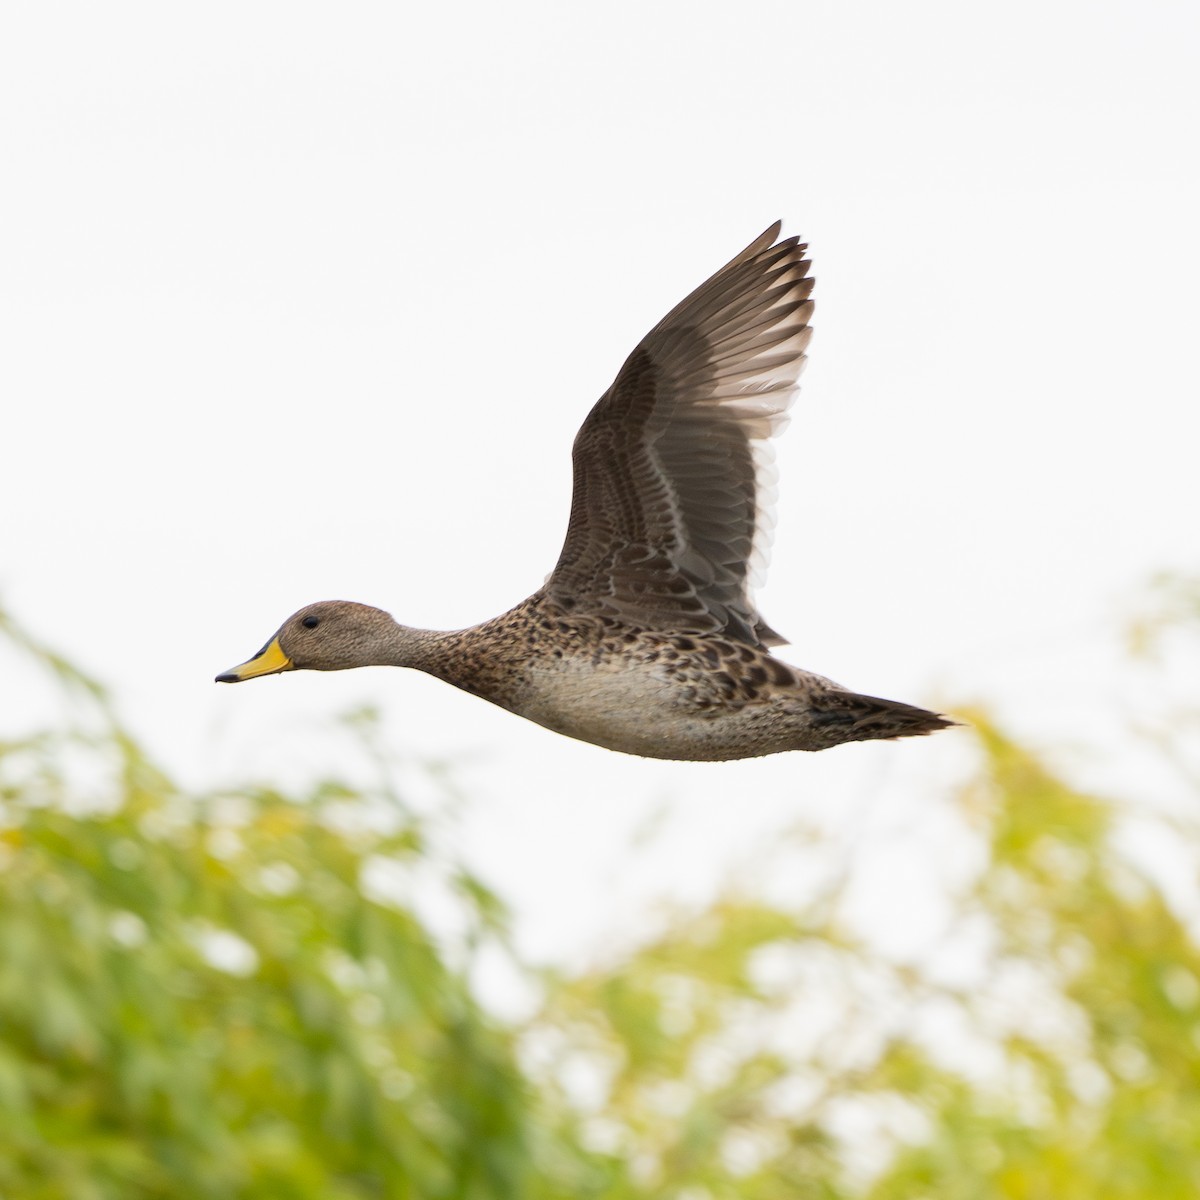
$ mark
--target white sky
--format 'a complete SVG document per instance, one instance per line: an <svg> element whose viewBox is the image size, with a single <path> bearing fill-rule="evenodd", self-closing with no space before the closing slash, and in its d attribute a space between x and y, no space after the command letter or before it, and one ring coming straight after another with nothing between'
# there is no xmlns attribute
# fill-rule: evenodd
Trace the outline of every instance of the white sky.
<svg viewBox="0 0 1200 1200"><path fill-rule="evenodd" d="M642 914L646 894L700 895L726 863L796 816L939 853L939 825L922 800L963 761L960 736L716 766L641 762L563 739L414 673L381 670L216 686L212 675L250 655L294 608L323 598L380 604L408 624L456 628L499 613L536 588L555 561L566 522L573 432L642 333L777 216L810 241L819 284L811 363L780 455L779 525L763 613L796 643L784 656L861 690L932 705L988 698L1027 736L1101 743L1123 700L1110 649L1114 617L1150 571L1197 565L1196 263L1200 257L1200 9L1193 2L830 3L390 4L7 4L0 12L0 602L112 686L129 721L175 772L194 783L339 770L342 750L320 732L356 702L378 702L397 750L461 760L475 805L460 835L468 851L518 905L527 946L558 954ZM627 874L623 841L667 801L662 849ZM4 662L0 698L4 729L33 717L21 671ZM921 873L894 855L887 905Z"/></svg>

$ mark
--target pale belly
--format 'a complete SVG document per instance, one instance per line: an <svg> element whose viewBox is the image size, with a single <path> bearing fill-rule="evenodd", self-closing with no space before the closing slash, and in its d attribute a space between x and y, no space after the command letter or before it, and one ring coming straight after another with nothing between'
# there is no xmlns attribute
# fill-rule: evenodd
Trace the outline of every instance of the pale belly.
<svg viewBox="0 0 1200 1200"><path fill-rule="evenodd" d="M783 714L765 702L729 710L703 709L686 702L675 685L646 670L569 659L533 665L526 676L519 707L512 710L554 732L621 752L652 758L713 761L751 757L790 748L790 741L778 724Z"/></svg>

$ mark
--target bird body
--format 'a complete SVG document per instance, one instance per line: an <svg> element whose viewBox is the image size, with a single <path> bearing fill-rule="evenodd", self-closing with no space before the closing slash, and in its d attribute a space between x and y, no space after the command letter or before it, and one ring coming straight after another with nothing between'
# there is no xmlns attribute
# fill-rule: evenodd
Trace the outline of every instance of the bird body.
<svg viewBox="0 0 1200 1200"><path fill-rule="evenodd" d="M783 426L809 340L812 281L799 239L778 241L777 223L668 314L640 343L583 424L574 446L574 488L570 521L558 563L541 590L499 617L462 631L440 632L402 626L380 609L347 601L324 601L297 611L254 658L216 678L227 683L292 669L336 670L372 664L416 668L566 736L637 756L705 761L747 758L789 750L819 750L844 742L926 734L954 723L925 709L855 693L773 657L768 647L784 642L760 617L751 599L752 574L765 563L772 523L768 511L774 494L769 441Z"/></svg>

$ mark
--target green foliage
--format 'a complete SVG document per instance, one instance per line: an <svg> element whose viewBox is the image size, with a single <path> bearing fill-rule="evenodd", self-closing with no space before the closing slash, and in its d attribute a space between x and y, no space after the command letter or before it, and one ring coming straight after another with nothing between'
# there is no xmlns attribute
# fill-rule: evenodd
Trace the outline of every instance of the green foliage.
<svg viewBox="0 0 1200 1200"><path fill-rule="evenodd" d="M857 941L841 922L839 896L827 896L819 908L791 916L735 898L673 928L630 959L561 986L551 1000L562 1062L589 1053L610 1084L599 1120L620 1185L595 1195L760 1200L813 1196L882 1200L1022 1198L1053 1200L1182 1200L1200 1195L1200 949L1186 922L1120 851L1116 805L1078 792L975 714L982 768L955 800L986 854L980 871L956 903L949 937L982 956L967 985L948 986L930 966L893 963ZM873 1134L848 1141L840 1133L850 1112ZM883 1169L863 1169L883 1145ZM823 1030L817 1040L796 1035L811 1024Z"/></svg>
<svg viewBox="0 0 1200 1200"><path fill-rule="evenodd" d="M387 779L360 793L327 782L296 798L258 789L201 798L181 795L120 730L102 721L100 734L70 731L7 743L0 755L5 820L0 831L0 1195L26 1198L179 1197L485 1197L522 1194L529 1164L526 1099L508 1035L484 1017L465 983L474 949L495 936L498 906L481 883L436 852ZM406 905L389 897L414 887L419 874L424 885L450 889L466 930L458 964ZM75 789L81 774L93 782L83 812Z"/></svg>
<svg viewBox="0 0 1200 1200"><path fill-rule="evenodd" d="M871 1194L880 1200L921 1195L1042 1197L1071 1200L1195 1197L1200 1192L1200 949L1183 916L1170 907L1154 881L1135 869L1121 852L1116 805L1080 793L1049 773L1043 764L979 719L977 725L986 756L984 773L964 797L983 819L990 860L962 907L963 919L984 922L995 940L986 971L988 983L962 1002L980 1038L990 1040L1001 1056L1000 1088L956 1088L951 1102L931 1106L933 1141L907 1151ZM1026 1001L1007 1013L997 1006L1021 994Z"/></svg>
<svg viewBox="0 0 1200 1200"><path fill-rule="evenodd" d="M505 1025L482 1008L469 983L480 954L508 954L504 905L443 848L438 827L408 809L365 713L349 735L378 773L368 788L326 781L294 796L254 787L205 797L183 794L116 723L100 687L23 637L19 642L82 701L62 727L0 743L0 1196L33 1200L186 1197L616 1200L1181 1200L1200 1195L1200 966L1195 879L1168 904L1160 880L1135 867L1127 852L1129 814L1151 821L1195 868L1200 836L1194 823L1080 791L977 713L978 768L952 798L965 859L977 865L947 898L947 934L926 961L892 961L849 921L843 881L797 912L766 904L751 886L734 888L707 910L682 914L618 958L568 978L512 963L544 1001L531 1021ZM1155 640L1200 632L1200 589L1176 584L1169 617L1146 623ZM1192 717L1179 719L1159 747L1176 762L1198 736ZM432 928L419 898L435 892L448 916Z"/></svg>

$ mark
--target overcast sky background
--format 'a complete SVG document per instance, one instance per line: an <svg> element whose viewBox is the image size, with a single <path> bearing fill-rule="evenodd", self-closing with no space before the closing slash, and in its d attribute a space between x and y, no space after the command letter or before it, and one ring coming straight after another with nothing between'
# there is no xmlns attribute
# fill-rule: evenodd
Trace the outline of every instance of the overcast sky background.
<svg viewBox="0 0 1200 1200"><path fill-rule="evenodd" d="M129 722L171 769L193 784L338 773L347 749L327 733L337 712L375 702L398 753L455 759L474 804L456 837L516 905L530 950L560 956L643 917L647 895L697 896L774 831L801 816L879 848L876 903L919 930L922 879L950 837L931 797L966 761L962 734L726 765L649 763L566 740L413 673L382 669L215 686L213 675L252 654L291 611L318 598L377 603L408 624L454 628L494 616L536 588L556 559L567 519L573 433L639 338L676 302L778 217L810 242L818 282L811 363L780 453L779 526L762 612L795 642L782 655L860 690L933 706L988 699L1022 736L1072 744L1099 785L1122 770L1106 742L1131 700L1113 645L1117 625L1150 572L1197 566L1197 262L1200 257L1200 9L1193 2L830 3L409 5L8 3L0 13L0 438L0 603L111 687ZM0 722L11 730L37 720L42 699L16 662L3 661ZM659 812L659 846L632 870L622 847Z"/></svg>

